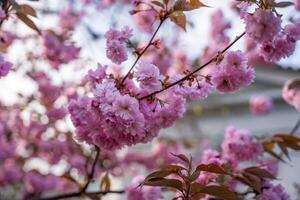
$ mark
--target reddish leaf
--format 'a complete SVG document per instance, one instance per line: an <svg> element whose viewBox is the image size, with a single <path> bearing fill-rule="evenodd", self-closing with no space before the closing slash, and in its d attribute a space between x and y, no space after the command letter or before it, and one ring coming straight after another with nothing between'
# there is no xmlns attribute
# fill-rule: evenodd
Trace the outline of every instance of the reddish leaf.
<svg viewBox="0 0 300 200"><path fill-rule="evenodd" d="M200 171L204 171L214 173L227 175L228 173L221 167L215 164L202 164L198 165L196 169Z"/></svg>
<svg viewBox="0 0 300 200"><path fill-rule="evenodd" d="M244 170L244 171L251 174L259 177L262 178L276 179L276 177L274 177L271 173L264 169L258 168L260 167L250 167L245 169Z"/></svg>
<svg viewBox="0 0 300 200"><path fill-rule="evenodd" d="M25 4L21 5L20 6L19 12L21 12L25 14L25 15L29 15L35 17L37 17L36 11L29 5Z"/></svg>
<svg viewBox="0 0 300 200"><path fill-rule="evenodd" d="M186 18L185 14L181 11L175 11L171 13L170 17L171 21L175 23L175 24L181 28L186 31Z"/></svg>
<svg viewBox="0 0 300 200"><path fill-rule="evenodd" d="M167 165L163 168L166 170L168 170L174 172L178 172L185 169L184 167L177 165Z"/></svg>
<svg viewBox="0 0 300 200"><path fill-rule="evenodd" d="M27 25L27 26L36 31L40 34L41 34L40 30L39 30L33 21L24 14L19 12L16 13L16 14L19 19Z"/></svg>
<svg viewBox="0 0 300 200"><path fill-rule="evenodd" d="M275 7L282 8L288 7L294 5L292 2L287 1L283 1L283 2L276 3Z"/></svg>
<svg viewBox="0 0 300 200"><path fill-rule="evenodd" d="M199 0L178 0L174 3L173 10L176 11L188 11L200 8L201 7L208 7Z"/></svg>
<svg viewBox="0 0 300 200"><path fill-rule="evenodd" d="M198 193L201 193L201 191L205 186L199 183L192 183L190 186L190 192L192 196Z"/></svg>
<svg viewBox="0 0 300 200"><path fill-rule="evenodd" d="M179 155L171 153L172 155L178 158L188 164L189 162L190 164L190 161L186 156L182 154L177 154Z"/></svg>
<svg viewBox="0 0 300 200"><path fill-rule="evenodd" d="M145 180L146 181L153 178L163 178L167 176L168 176L173 173L171 170L161 170L153 172L146 177Z"/></svg>
<svg viewBox="0 0 300 200"><path fill-rule="evenodd" d="M181 191L182 189L182 182L176 179L172 179L158 178L154 178L144 182L143 185L154 186L164 187L168 187L176 189Z"/></svg>
<svg viewBox="0 0 300 200"><path fill-rule="evenodd" d="M189 178L189 181L192 182L196 180L199 176L200 175L200 171L199 170L195 170Z"/></svg>
<svg viewBox="0 0 300 200"><path fill-rule="evenodd" d="M227 187L223 186L206 186L200 191L203 193L215 196L215 197L220 198L224 200L240 200L240 199L234 192L230 191Z"/></svg>
<svg viewBox="0 0 300 200"><path fill-rule="evenodd" d="M293 80L291 84L290 82L288 89L292 90L290 89L300 88L300 79L295 79L297 80Z"/></svg>
<svg viewBox="0 0 300 200"><path fill-rule="evenodd" d="M162 8L164 8L164 4L158 1L151 1L152 4Z"/></svg>
<svg viewBox="0 0 300 200"><path fill-rule="evenodd" d="M256 193L261 193L262 187L260 180L260 179L253 175L246 173L242 173L243 175L243 180L245 181L244 183L254 189L254 191L258 192ZM241 179L240 180L241 182Z"/></svg>
<svg viewBox="0 0 300 200"><path fill-rule="evenodd" d="M100 183L100 187L101 191L109 191L111 186L111 182L108 174L107 172L102 179Z"/></svg>
<svg viewBox="0 0 300 200"><path fill-rule="evenodd" d="M278 143L278 145L284 155L290 160L292 159L290 158L288 150L285 144L283 143Z"/></svg>

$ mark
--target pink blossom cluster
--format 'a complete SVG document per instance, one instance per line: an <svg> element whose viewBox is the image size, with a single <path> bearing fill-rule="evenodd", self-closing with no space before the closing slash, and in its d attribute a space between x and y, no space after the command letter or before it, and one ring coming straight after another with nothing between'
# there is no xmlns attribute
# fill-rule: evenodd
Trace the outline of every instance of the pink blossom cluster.
<svg viewBox="0 0 300 200"><path fill-rule="evenodd" d="M128 54L127 56L126 44L129 39L132 35L132 29L126 26L120 31L111 28L110 30L105 33L106 43L106 55L113 63L120 64L125 61L127 60Z"/></svg>
<svg viewBox="0 0 300 200"><path fill-rule="evenodd" d="M158 187L151 187L147 186L139 187L140 184L144 181L144 177L142 176L138 176L134 177L131 183L127 186L126 191L126 196L127 200L157 200L161 199L161 194L162 192L160 188Z"/></svg>
<svg viewBox="0 0 300 200"><path fill-rule="evenodd" d="M227 53L226 53L223 60L222 61L219 65L217 69L211 74L211 81L215 87L217 91L221 92L222 93L230 92L234 92L238 91L241 87L244 87L249 85L252 83L255 76L255 72L253 68L249 67L247 64L247 60L244 54L240 51L231 51Z"/></svg>
<svg viewBox="0 0 300 200"><path fill-rule="evenodd" d="M90 84L93 97L83 97L70 102L69 109L73 123L76 128L76 136L79 141L83 141L109 150L118 149L126 145L130 145L147 142L156 137L160 129L169 127L179 118L185 113L185 97L200 99L206 98L213 88L206 78L200 79L191 85L183 83L173 90L168 90L156 97L159 99L151 100L139 100L140 97L161 89L164 76L160 74L158 69L155 65L142 60L138 65L133 77L137 83L130 79L125 80L124 85L118 85L118 80L105 73L105 69L100 64L95 71L89 71L86 79Z"/></svg>
<svg viewBox="0 0 300 200"><path fill-rule="evenodd" d="M260 95L255 95L250 98L250 111L255 115L265 115L270 113L273 107L273 105L272 101L268 96Z"/></svg>
<svg viewBox="0 0 300 200"><path fill-rule="evenodd" d="M2 20L6 19L7 15L5 11L1 8L0 9L0 20Z"/></svg>
<svg viewBox="0 0 300 200"><path fill-rule="evenodd" d="M293 106L294 108L300 112L300 91L299 86L297 87L292 87L293 80L288 80L284 85L282 92L282 96L285 101L289 104Z"/></svg>
<svg viewBox="0 0 300 200"><path fill-rule="evenodd" d="M300 11L300 1L298 0L293 0L294 4L295 4L295 8L299 11Z"/></svg>
<svg viewBox="0 0 300 200"><path fill-rule="evenodd" d="M13 42L16 38L16 35L11 32L2 30L0 30L0 47L1 51L5 52L7 50L7 46L8 48Z"/></svg>
<svg viewBox="0 0 300 200"><path fill-rule="evenodd" d="M65 40L52 32L48 31L47 31L43 33L43 35L44 55L54 69L58 69L59 68L61 64L66 64L73 60L77 58L80 50L81 49L77 47L72 43L68 44L67 45Z"/></svg>
<svg viewBox="0 0 300 200"><path fill-rule="evenodd" d="M212 23L217 25L213 26L211 31L210 36L213 40L224 43L228 43L229 41L228 35L227 37L226 34L226 30L227 30L231 28L231 23L225 19L224 15L222 11L223 10L218 10L212 15L211 22Z"/></svg>
<svg viewBox="0 0 300 200"><path fill-rule="evenodd" d="M207 98L214 90L214 85L210 82L209 77L200 77L198 75L192 83L190 83L187 81L184 82L173 87L171 90L174 94L181 95L187 98L189 98L193 100L202 100ZM172 78L172 82L174 82L181 79L184 75L174 75Z"/></svg>
<svg viewBox="0 0 300 200"><path fill-rule="evenodd" d="M259 47L259 54L263 57L265 61L270 62L274 62L278 61L283 58L291 56L295 50L296 43L300 38L300 29L299 23L300 22L296 21L287 25L283 29L281 26L281 18L275 13L270 9L265 9L257 8L253 14L245 14L242 16L245 20L246 26L246 32L249 37L252 38Z"/></svg>
<svg viewBox="0 0 300 200"><path fill-rule="evenodd" d="M277 185L272 184L267 182L264 187L263 192L256 197L256 200L272 200L270 199L279 200L289 200L291 199L289 195L285 192L283 186L279 184Z"/></svg>
<svg viewBox="0 0 300 200"><path fill-rule="evenodd" d="M238 129L234 127L231 126L227 128L225 132L225 136L224 140L222 144L222 149L224 157L235 162L238 162L254 160L263 153L263 149L262 144L255 140L255 139L249 131L244 129Z"/></svg>
<svg viewBox="0 0 300 200"><path fill-rule="evenodd" d="M83 17L83 13L82 12L78 12L73 8L75 7L70 6L69 7L63 10L59 13L59 26L64 30L74 30L74 29L79 22L82 17Z"/></svg>
<svg viewBox="0 0 300 200"><path fill-rule="evenodd" d="M140 11L142 12L135 13L133 16L134 21L139 29L144 32L148 33L152 33L153 31L153 25L155 21L155 15L156 15L154 11Z"/></svg>
<svg viewBox="0 0 300 200"><path fill-rule="evenodd" d="M12 68L12 63L5 61L2 55L0 55L0 78L1 78L7 75Z"/></svg>
<svg viewBox="0 0 300 200"><path fill-rule="evenodd" d="M26 174L24 182L26 190L25 198L34 198L34 194L39 193L41 193L47 191L52 191L56 188L57 182L56 177L52 175L48 175L46 176L34 171L31 171Z"/></svg>

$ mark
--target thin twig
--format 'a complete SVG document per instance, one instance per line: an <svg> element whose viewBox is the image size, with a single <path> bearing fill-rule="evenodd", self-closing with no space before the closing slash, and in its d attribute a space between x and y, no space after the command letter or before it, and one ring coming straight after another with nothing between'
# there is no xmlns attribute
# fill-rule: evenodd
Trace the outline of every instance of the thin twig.
<svg viewBox="0 0 300 200"><path fill-rule="evenodd" d="M294 135L299 128L300 126L300 117L297 122L293 128L290 133L292 135Z"/></svg>
<svg viewBox="0 0 300 200"><path fill-rule="evenodd" d="M157 28L153 34L145 48L139 53L136 59L127 73L122 80L121 84L122 83L123 84L126 79L129 75L137 63L143 55L148 49L151 46L154 39L162 25L167 18L166 16L161 19L159 24Z"/></svg>
<svg viewBox="0 0 300 200"><path fill-rule="evenodd" d="M217 54L212 58L204 64L199 67L190 73L188 74L184 77L175 82L170 84L162 89L154 92L145 96L139 98L139 100L143 100L153 96L166 90L186 80L190 77L194 75L196 73L210 64L216 61L216 60L220 53L224 53L229 49L240 39L245 35L245 32L243 33L237 37L236 38L235 40L230 43L227 47Z"/></svg>
<svg viewBox="0 0 300 200"><path fill-rule="evenodd" d="M108 191L104 191L88 192L83 192L85 193L77 192L69 193L56 196L43 198L37 199L38 200L54 200L65 199L75 197L79 197L84 195L89 196L103 195L110 194L121 194L125 192L124 190L112 190Z"/></svg>
<svg viewBox="0 0 300 200"><path fill-rule="evenodd" d="M100 152L100 148L96 146L95 145L96 151L96 155L92 165L91 171L88 174L87 181L80 191L76 192L69 193L65 194L58 195L50 197L34 199L37 200L55 200L69 198L74 197L78 197L84 195L94 195L98 194L98 195L102 194L115 193L120 193L120 191L99 191L95 193L96 192L86 192L86 191L94 176L95 171L97 162L99 158Z"/></svg>

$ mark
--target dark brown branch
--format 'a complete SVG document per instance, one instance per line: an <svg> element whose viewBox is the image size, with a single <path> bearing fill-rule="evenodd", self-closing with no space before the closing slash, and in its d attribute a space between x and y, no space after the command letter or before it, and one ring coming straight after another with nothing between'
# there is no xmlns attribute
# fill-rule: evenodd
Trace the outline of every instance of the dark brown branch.
<svg viewBox="0 0 300 200"><path fill-rule="evenodd" d="M64 194L59 195L50 197L34 199L37 200L56 200L65 198L78 197L84 195L96 195L95 192L86 192L86 191L94 176L95 171L97 162L99 158L100 152L100 151L99 147L95 146L96 150L96 155L92 165L91 170L88 174L87 181L86 183L80 191ZM98 195L102 194L115 193L120 193L120 191L100 191L99 190Z"/></svg>
<svg viewBox="0 0 300 200"><path fill-rule="evenodd" d="M85 193L80 192L76 192L64 194L56 196L43 198L42 198L36 200L54 200L65 199L75 197L79 197L84 195L89 196L103 195L110 194L121 194L125 192L124 190L111 190L109 191L104 191L88 192L83 192Z"/></svg>
<svg viewBox="0 0 300 200"><path fill-rule="evenodd" d="M126 79L129 75L137 63L143 55L148 49L151 46L154 39L162 25L167 18L167 16L166 16L161 19L159 24L149 41L148 44L144 47L142 51L138 53L138 55L136 59L127 73L122 80L121 84L122 83L123 84Z"/></svg>
<svg viewBox="0 0 300 200"><path fill-rule="evenodd" d="M145 96L139 98L139 100L143 100L153 96L166 90L180 83L181 83L186 80L190 77L194 75L196 73L210 64L216 61L216 60L220 53L224 53L229 49L240 39L245 35L245 32L240 35L225 48L220 52L204 64L199 67L179 80L167 86L160 90L154 92Z"/></svg>
<svg viewBox="0 0 300 200"><path fill-rule="evenodd" d="M299 128L300 126L300 117L297 122L293 128L290 133L292 135L294 135Z"/></svg>

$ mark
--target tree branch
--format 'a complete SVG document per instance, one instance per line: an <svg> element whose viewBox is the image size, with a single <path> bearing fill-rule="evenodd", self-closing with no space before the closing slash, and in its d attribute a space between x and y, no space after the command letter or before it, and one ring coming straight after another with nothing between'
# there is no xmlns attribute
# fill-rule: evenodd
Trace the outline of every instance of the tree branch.
<svg viewBox="0 0 300 200"><path fill-rule="evenodd" d="M76 192L75 192L49 197L34 199L37 200L56 200L65 198L78 197L84 195L96 195L112 193L119 193L122 191L106 191L90 192L86 192L86 191L94 176L95 171L97 162L99 158L100 152L100 148L96 146L95 145L96 151L96 155L92 165L91 171L88 174L87 181L86 183L80 191Z"/></svg>
<svg viewBox="0 0 300 200"><path fill-rule="evenodd" d="M204 64L199 67L179 80L174 82L160 90L154 92L145 96L139 98L139 100L143 100L153 96L166 90L186 80L193 75L210 64L216 61L217 57L218 57L219 53L224 53L229 49L239 40L245 35L245 32L244 32L240 35L225 48L220 52L217 54L212 58Z"/></svg>
<svg viewBox="0 0 300 200"><path fill-rule="evenodd" d="M136 59L127 73L122 80L121 84L122 83L123 84L126 79L137 63L144 54L152 44L153 41L159 30L164 22L167 18L167 16L166 16L161 19L159 24L157 28L153 34L145 48L139 53Z"/></svg>
<svg viewBox="0 0 300 200"><path fill-rule="evenodd" d="M297 122L293 128L290 133L292 135L294 135L299 128L300 126L300 117Z"/></svg>

